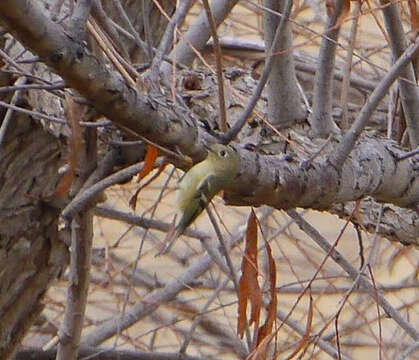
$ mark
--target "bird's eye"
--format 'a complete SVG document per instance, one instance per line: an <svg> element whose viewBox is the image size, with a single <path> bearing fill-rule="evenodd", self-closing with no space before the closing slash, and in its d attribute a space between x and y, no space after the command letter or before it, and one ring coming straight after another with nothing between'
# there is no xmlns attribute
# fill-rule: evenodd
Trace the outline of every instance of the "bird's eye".
<svg viewBox="0 0 419 360"><path fill-rule="evenodd" d="M219 153L219 154L221 157L225 157L227 154L225 150L221 150Z"/></svg>

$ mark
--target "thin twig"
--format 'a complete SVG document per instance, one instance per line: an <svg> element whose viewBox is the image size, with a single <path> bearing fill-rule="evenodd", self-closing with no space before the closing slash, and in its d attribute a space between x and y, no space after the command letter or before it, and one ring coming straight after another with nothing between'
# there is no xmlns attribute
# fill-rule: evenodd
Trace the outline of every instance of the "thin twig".
<svg viewBox="0 0 419 360"><path fill-rule="evenodd" d="M306 221L294 210L288 210L287 214L296 221L297 225L308 235L325 251L329 253L330 251L330 256L342 269L346 271L353 280L357 279L359 273L337 250L332 248L328 241L313 227ZM419 332L408 323L401 315L398 311L394 309L391 305L381 294L377 294L377 301L386 313L393 318L401 328L405 330L408 335L416 341L419 340ZM374 300L376 297L374 287L368 280L361 276L359 279L361 285Z"/></svg>
<svg viewBox="0 0 419 360"><path fill-rule="evenodd" d="M331 155L331 160L336 168L340 168L353 148L364 127L374 111L387 92L390 87L401 73L403 69L415 56L419 49L419 37L414 44L413 42L406 50L402 56L398 59L379 83L375 90L371 94L362 108L356 120L351 127L345 134L335 153Z"/></svg>
<svg viewBox="0 0 419 360"><path fill-rule="evenodd" d="M92 5L92 0L78 0L76 4L68 25L68 31L71 36L81 42L86 39L86 26L87 20L89 16Z"/></svg>
<svg viewBox="0 0 419 360"><path fill-rule="evenodd" d="M151 63L153 56L153 50L152 52L153 44L152 37L149 19L150 13L150 7L152 3L151 2L147 2L147 10L146 7L146 2L145 0L141 0L141 7L143 23L144 35L146 40L147 46L147 51L146 53L148 61L149 62Z"/></svg>
<svg viewBox="0 0 419 360"><path fill-rule="evenodd" d="M9 108L8 108L2 122L1 121L0 132L0 148L6 136L8 126L12 117L14 110L15 109ZM26 77L19 77L16 81L14 85L14 87L18 88L14 94L13 95L10 103L11 105L15 105L18 100L20 95L20 91L19 87L23 86L26 82Z"/></svg>
<svg viewBox="0 0 419 360"><path fill-rule="evenodd" d="M400 355L397 359L398 360L403 360L408 359L409 356L418 350L419 350L419 341L417 341L410 346L402 353Z"/></svg>
<svg viewBox="0 0 419 360"><path fill-rule="evenodd" d="M204 7L210 27L211 33L213 40L213 47L216 60L216 70L218 91L219 105L219 113L220 129L224 134L227 130L227 124L228 124L226 108L225 100L224 87L224 83L222 71L223 71L222 60L222 56L221 49L217 32L217 27L209 4L208 0L203 0Z"/></svg>
<svg viewBox="0 0 419 360"><path fill-rule="evenodd" d="M161 64L165 56L168 52L173 42L173 35L176 27L181 25L193 2L193 0L184 0L179 2L175 13L170 20L162 37L160 41L159 46L155 51L155 55L152 62L151 69L151 75L152 81L156 82L159 77Z"/></svg>
<svg viewBox="0 0 419 360"><path fill-rule="evenodd" d="M144 54L148 54L147 45L140 38L138 32L132 24L127 14L120 1L121 0L117 0L112 3L114 3L116 8L119 13L119 15L125 24L127 26L130 33L136 39L136 43L140 48Z"/></svg>
<svg viewBox="0 0 419 360"><path fill-rule="evenodd" d="M192 324L191 324L189 332L185 335L185 337L184 341L179 350L179 353L182 354L186 353L187 348L191 341L193 336L194 331L201 321L202 315L198 314L200 315L196 316ZM202 308L201 313L202 314L207 312L209 307L212 303L219 295L219 294L225 287L230 280L231 279L226 279L226 280L218 285Z"/></svg>
<svg viewBox="0 0 419 360"><path fill-rule="evenodd" d="M414 150L410 152L403 154L404 155L399 155L397 158L398 161L401 161L417 155L419 154L419 147Z"/></svg>
<svg viewBox="0 0 419 360"><path fill-rule="evenodd" d="M28 84L26 85L24 84L9 86L0 87L0 94L3 93L10 92L18 90L47 90L45 91L52 90L58 90L65 89L66 87L65 83L61 81L51 85L43 84Z"/></svg>
<svg viewBox="0 0 419 360"><path fill-rule="evenodd" d="M139 242L139 246L137 252L132 268L132 271L129 277L129 282L125 294L121 314L118 320L118 326L116 334L114 340L113 348L116 349L121 331L121 327L120 326L123 322L125 315L130 295L133 285L133 281L138 265L140 259L142 255L142 250L149 230L146 228ZM163 196L163 194L167 188L168 184L172 177L176 169L174 166L171 171L168 175L165 182L161 188L152 209L150 217L153 218L157 209L157 206L160 202Z"/></svg>
<svg viewBox="0 0 419 360"><path fill-rule="evenodd" d="M138 226L147 229L152 229L164 232L168 232L170 230L171 224L167 222L164 222L120 211L111 208L107 206L97 206L94 210L96 216L111 219L122 221L129 224ZM185 236L202 240L210 237L210 234L195 230L191 228L187 228L184 233Z"/></svg>
<svg viewBox="0 0 419 360"><path fill-rule="evenodd" d="M357 33L360 9L360 2L356 1L354 6L352 23L348 43L348 49L346 55L343 71L343 78L341 88L340 104L343 110L342 114L341 129L347 129L348 125L348 97L350 81L352 66L352 61L354 49L356 41L356 37Z"/></svg>
<svg viewBox="0 0 419 360"><path fill-rule="evenodd" d="M419 94L416 82L415 73L412 65L409 61L401 70L400 75L404 78L410 81L408 82L399 79L398 83L400 91L400 97L407 126L407 130L412 148L415 148L419 146L419 123L418 119L419 109ZM389 36L393 59L397 59L403 57L408 49L401 18L398 5L388 0L380 0L380 4L384 6L382 10L386 28ZM416 44L419 40L418 36L416 37Z"/></svg>
<svg viewBox="0 0 419 360"><path fill-rule="evenodd" d="M290 15L293 2L293 0L287 0L285 7L284 13L278 26L272 44L271 48L268 53L263 72L255 89L246 107L241 114L239 118L230 130L223 136L221 138L224 143L228 143L236 137L243 127L251 114L259 99L265 86L274 63L274 54L278 52L282 45L280 40L283 38L280 35L283 30Z"/></svg>
<svg viewBox="0 0 419 360"><path fill-rule="evenodd" d="M93 218L91 210L86 210L83 214L79 214L73 218L71 226L71 247L70 276L69 285L67 291L67 298L64 319L60 327L59 336L60 341L57 348L57 360L73 359L77 358L78 348L79 343L84 321L84 316L87 300L87 296L89 285L89 276L91 260L91 251L93 235Z"/></svg>
<svg viewBox="0 0 419 360"><path fill-rule="evenodd" d="M66 119L56 117L48 115L38 112L29 110L1 101L0 102L0 106L14 110L28 115L33 117L50 121L55 123L64 124L68 123ZM113 123L109 120L105 120L100 122L80 122L80 126L91 127L104 127L109 126Z"/></svg>

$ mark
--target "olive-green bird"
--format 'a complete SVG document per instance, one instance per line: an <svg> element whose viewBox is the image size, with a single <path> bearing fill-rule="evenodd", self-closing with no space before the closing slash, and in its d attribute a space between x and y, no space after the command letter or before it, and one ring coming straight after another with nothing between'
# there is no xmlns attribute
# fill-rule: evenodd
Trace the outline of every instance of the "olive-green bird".
<svg viewBox="0 0 419 360"><path fill-rule="evenodd" d="M208 155L206 159L192 167L183 177L178 185L177 196L177 205L181 214L179 220L173 230L169 232L165 241L166 246L162 253L168 252L172 246L174 242L185 230L202 212L207 206L213 197L218 193L233 179L239 175L240 169L240 157L236 149L228 145L216 144L208 148Z"/></svg>

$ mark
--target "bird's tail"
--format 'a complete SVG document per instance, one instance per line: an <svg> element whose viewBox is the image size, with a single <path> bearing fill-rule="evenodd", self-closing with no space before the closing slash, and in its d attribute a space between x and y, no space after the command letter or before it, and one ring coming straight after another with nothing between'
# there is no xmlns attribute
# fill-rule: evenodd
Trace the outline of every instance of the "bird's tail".
<svg viewBox="0 0 419 360"><path fill-rule="evenodd" d="M181 223L175 225L176 221L176 217L175 217L170 229L167 234L163 242L163 246L159 252L155 255L158 256L168 253L172 247L176 239L184 232L184 228Z"/></svg>

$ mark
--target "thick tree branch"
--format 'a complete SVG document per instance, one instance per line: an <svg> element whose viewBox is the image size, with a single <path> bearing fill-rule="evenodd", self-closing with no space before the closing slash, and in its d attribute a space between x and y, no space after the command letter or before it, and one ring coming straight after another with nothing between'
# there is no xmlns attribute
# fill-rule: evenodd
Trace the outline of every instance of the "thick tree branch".
<svg viewBox="0 0 419 360"><path fill-rule="evenodd" d="M171 353L167 352L163 352L132 350L94 347L82 347L79 352L79 358L89 358L97 360L112 360L116 359L125 360L203 360L205 358L186 355L175 352ZM44 351L42 349L34 348L26 348L19 351L16 355L15 360L55 360L57 352L55 349Z"/></svg>
<svg viewBox="0 0 419 360"><path fill-rule="evenodd" d="M403 69L401 73L401 79L399 79L400 96L402 103L407 125L407 129L409 136L411 147L415 148L419 146L419 93L412 63L408 63ZM400 16L398 5L387 0L380 0L381 5L383 5L383 9L382 9L386 27L389 37L394 61L400 58L407 48L406 40Z"/></svg>
<svg viewBox="0 0 419 360"><path fill-rule="evenodd" d="M292 208L297 206L324 210L331 209L335 204L371 196L377 201L391 203L401 207L413 207L419 200L418 159L414 157L401 161L396 160L403 153L392 141L365 136L360 138L358 144L345 162L343 168L333 166L324 156L317 160L307 169L299 165L305 159L289 156L264 156L250 151L240 151L242 159L242 170L240 179L232 179L227 198L232 203L242 205L257 205L266 204L278 208ZM37 3L22 0L10 1L4 1L0 19L13 26L13 31L25 44L36 52L62 76L69 85L77 89L91 101L97 109L117 123L163 145L176 146L183 152L191 156L196 160L204 157L205 151L199 144L199 136L206 133L198 133L198 129L191 119L190 111L168 104L166 99L152 100L146 97L140 97L137 92L130 88L116 75L102 67L93 56L89 55L58 26L43 16L37 7ZM412 236L418 238L418 222L416 217L409 219ZM336 143L331 143L321 155L336 152ZM417 241L397 239L406 243L417 243Z"/></svg>
<svg viewBox="0 0 419 360"><path fill-rule="evenodd" d="M281 127L290 126L297 121L305 118L307 112L303 109L301 99L297 85L297 81L295 69L294 56L292 49L293 40L292 31L292 24L288 20L289 6L288 1L292 4L292 0L265 0L264 5L273 11L271 12L265 11L264 16L265 39L267 51L265 56L273 58L273 64L270 77L267 84L268 92L268 118L270 122L276 126ZM278 12L282 13L281 19L285 15L283 27L277 36L279 37L279 41L274 42L276 30L280 24L280 18Z"/></svg>
<svg viewBox="0 0 419 360"><path fill-rule="evenodd" d="M210 27L205 13L203 12L189 29L182 40L177 45L170 55L175 61L188 66L191 65L196 56L196 51L201 51L207 43L211 35ZM215 22L217 26L222 23L239 0L215 0L212 4L212 10ZM171 71L171 66L163 62L161 70L164 74L168 75Z"/></svg>
<svg viewBox="0 0 419 360"><path fill-rule="evenodd" d="M9 1L2 2L2 11L0 15L0 19L13 34L26 46L37 54L63 78L69 86L73 87L89 99L97 110L111 119L117 124L167 146L176 146L181 150L195 158L202 158L205 153L203 148L197 144L198 131L189 113L184 109L174 104L167 104L166 100L159 102L151 101L147 96L143 96L123 82L116 74L105 67L79 43L67 35L62 27L54 23L44 15L39 3L27 0Z"/></svg>
<svg viewBox="0 0 419 360"><path fill-rule="evenodd" d="M348 131L347 131L342 139L339 149L332 157L331 162L337 167L341 167L343 163L352 149L360 135L379 103L384 97L390 87L400 74L403 74L405 68L417 54L419 50L419 38L417 38L416 43L411 44L399 58L379 83L375 90L374 90L361 110L356 120Z"/></svg>
<svg viewBox="0 0 419 360"><path fill-rule="evenodd" d="M335 56L340 26L336 26L337 21L343 9L343 0L337 0L333 16L329 18L325 28L325 35L327 36L322 38L321 45L319 52L319 63L314 82L314 86L313 111L309 118L311 124L315 135L326 138L332 133L338 131L337 127L334 123L332 117L332 92L333 88L332 83L335 61Z"/></svg>
<svg viewBox="0 0 419 360"><path fill-rule="evenodd" d="M6 138L0 149L0 262L1 266L0 277L0 359L9 359L27 331L43 308L40 300L51 283L66 266L68 262L66 245L58 238L58 219L60 210L49 206L45 202L52 196L59 178L58 169L60 165L60 142L24 116L15 115L7 131Z"/></svg>

